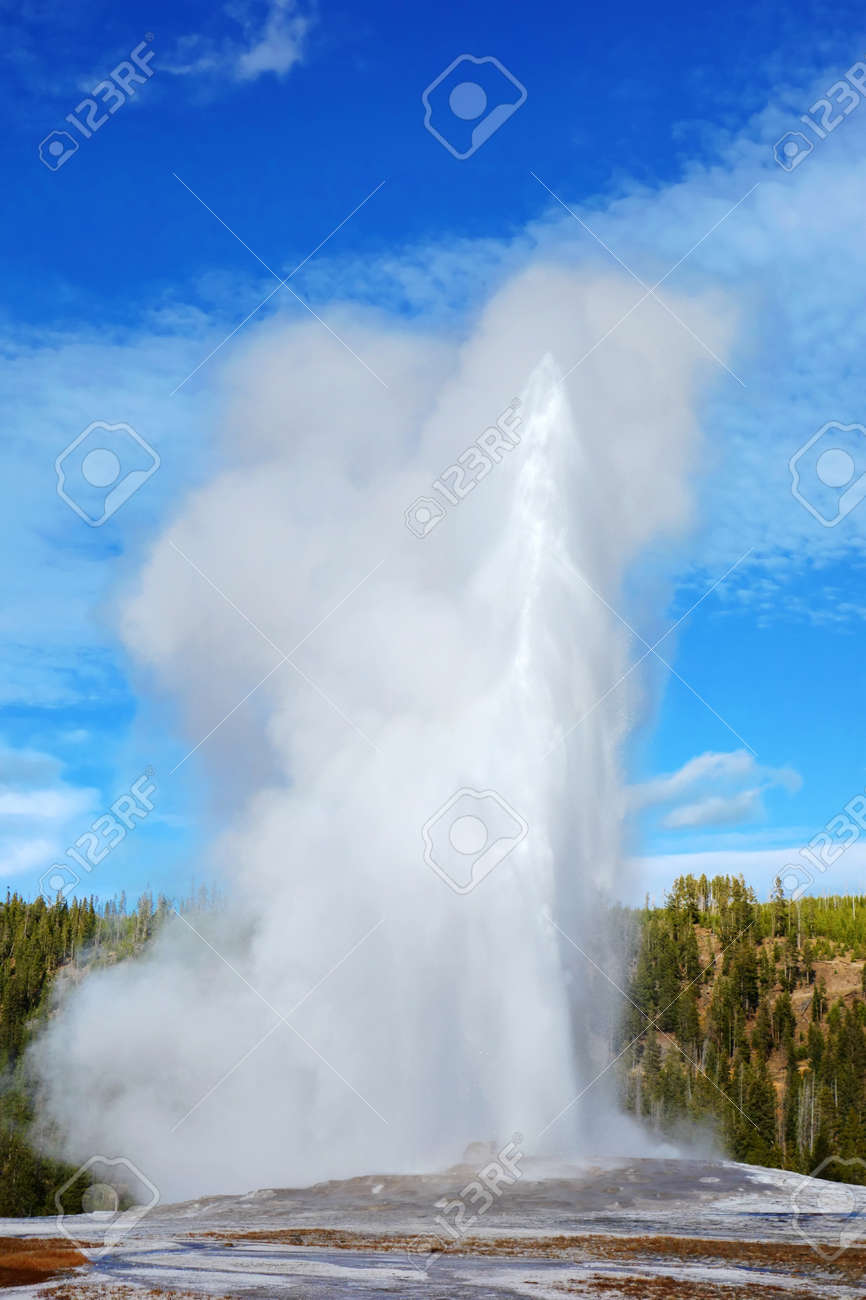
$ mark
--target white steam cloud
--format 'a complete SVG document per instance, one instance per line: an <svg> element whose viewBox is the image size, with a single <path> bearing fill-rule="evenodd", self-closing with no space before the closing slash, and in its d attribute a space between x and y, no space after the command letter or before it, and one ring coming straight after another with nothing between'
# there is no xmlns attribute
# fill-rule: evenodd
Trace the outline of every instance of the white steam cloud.
<svg viewBox="0 0 866 1300"><path fill-rule="evenodd" d="M563 934L582 946L592 944L594 896L624 868L619 835L625 809L619 754L629 720L627 668L627 634L615 616L626 569L650 542L679 534L689 521L689 478L698 466L698 397L715 364L672 317L650 300L635 312L629 284L537 266L496 295L466 342L426 336L397 321L346 311L334 322L350 353L313 322L261 336L232 374L221 466L155 546L121 621L128 646L177 705L188 742L210 766L226 824L213 852L232 887L232 910L199 936L177 920L146 958L89 976L67 999L34 1052L48 1111L66 1135L68 1155L125 1154L169 1197L292 1184L380 1169L416 1171L453 1162L468 1141L523 1135L526 1149L577 1154L607 1141L572 1101L589 1080L587 968ZM423 861L422 828L458 789L495 790L529 830L474 891L455 893ZM517 397L521 399L520 441L425 538L403 527L402 512ZM691 300L676 309L717 354L727 345L718 314Z"/></svg>

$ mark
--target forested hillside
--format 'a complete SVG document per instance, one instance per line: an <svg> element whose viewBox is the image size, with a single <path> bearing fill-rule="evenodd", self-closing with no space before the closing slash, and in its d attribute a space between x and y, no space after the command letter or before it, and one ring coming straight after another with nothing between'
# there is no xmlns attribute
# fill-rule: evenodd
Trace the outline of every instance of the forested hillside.
<svg viewBox="0 0 866 1300"><path fill-rule="evenodd" d="M48 905L41 897L30 903L11 893L0 906L0 1216L55 1213L54 1192L73 1171L37 1154L27 1140L33 1119L32 1090L24 1072L23 1052L40 1019L47 1014L53 985L60 970L71 979L80 978L87 969L133 956L147 941L171 910L167 899L161 898L154 909L152 896L143 894L134 911L128 912L124 896L98 906L93 899Z"/></svg>
<svg viewBox="0 0 866 1300"><path fill-rule="evenodd" d="M623 1021L621 1037L625 1105L661 1130L675 1133L698 1122L711 1125L728 1152L739 1160L811 1173L831 1156L843 1160L866 1158L866 896L786 900L778 884L771 902L760 904L741 878L678 878L664 907L645 909L640 918L638 945L627 990L632 1003ZM866 1182L866 1166L827 1164L821 1176Z"/></svg>

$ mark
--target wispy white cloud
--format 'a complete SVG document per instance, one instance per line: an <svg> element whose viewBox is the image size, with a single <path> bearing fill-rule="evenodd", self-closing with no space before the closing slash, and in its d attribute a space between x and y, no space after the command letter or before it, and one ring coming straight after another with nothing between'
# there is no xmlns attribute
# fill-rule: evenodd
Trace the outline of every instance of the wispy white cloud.
<svg viewBox="0 0 866 1300"><path fill-rule="evenodd" d="M655 807L668 808L660 823L667 829L696 829L711 826L731 826L760 819L764 816L763 793L774 786L792 793L802 784L799 774L790 767L774 768L760 765L747 750L728 752L707 752L690 759L678 770L632 787L629 793L630 806L634 812Z"/></svg>
<svg viewBox="0 0 866 1300"><path fill-rule="evenodd" d="M171 391L207 351L211 336L197 316L179 323L167 311L141 329L123 331L86 327L71 331L0 330L5 359L0 394L6 414L4 473L0 487L0 545L17 560L5 573L6 599L0 613L0 652L5 666L0 686L0 705L56 708L97 699L105 706L122 698L126 690L106 628L105 601L111 582L123 583L124 555L135 551L143 535L190 472L205 475L214 454L200 436L207 402L184 389L172 398ZM54 462L83 430L98 420L127 423L165 458L165 465L105 528L90 529L58 495ZM4 759L0 751L0 782Z"/></svg>
<svg viewBox="0 0 866 1300"><path fill-rule="evenodd" d="M682 805L671 810L662 818L662 826L671 829L695 829L708 826L736 825L757 819L764 811L759 787L728 796L711 795L692 803Z"/></svg>
<svg viewBox="0 0 866 1300"><path fill-rule="evenodd" d="M20 788L56 780L59 776L61 763L55 756L29 749L17 749L0 742L0 788L7 787Z"/></svg>
<svg viewBox="0 0 866 1300"><path fill-rule="evenodd" d="M38 869L46 869L51 866L52 857L58 852L56 840L43 837L21 838L14 840L8 840L4 837L0 842L0 877L8 879L21 875L27 875Z"/></svg>
<svg viewBox="0 0 866 1300"><path fill-rule="evenodd" d="M66 787L59 787L26 791L0 790L0 824L9 819L27 818L43 822L62 822L71 816L86 810L91 805L91 791Z"/></svg>
<svg viewBox="0 0 866 1300"><path fill-rule="evenodd" d="M204 77L214 81L221 77L237 82L249 82L269 73L279 78L286 76L304 57L306 41L312 22L311 16L303 12L295 0L267 0L267 4L247 3L226 5L222 12L241 29L238 35L216 37L206 33L190 35L180 40L173 55L161 61L160 70L178 75Z"/></svg>
<svg viewBox="0 0 866 1300"><path fill-rule="evenodd" d="M750 775L754 771L755 759L746 749L729 752L707 752L689 760L675 772L660 776L648 782L632 786L630 803L636 808L672 802L688 790L693 789L700 783L735 779Z"/></svg>
<svg viewBox="0 0 866 1300"><path fill-rule="evenodd" d="M32 750L15 748L0 741L0 877L10 878L50 867L53 860L81 830L85 815L97 804L98 796L96 790L71 784L62 777L60 763L52 756Z"/></svg>

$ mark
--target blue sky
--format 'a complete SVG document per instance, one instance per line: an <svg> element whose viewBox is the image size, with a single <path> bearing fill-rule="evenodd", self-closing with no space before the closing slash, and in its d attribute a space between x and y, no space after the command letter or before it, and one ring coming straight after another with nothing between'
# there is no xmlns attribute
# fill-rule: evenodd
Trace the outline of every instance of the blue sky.
<svg viewBox="0 0 866 1300"><path fill-rule="evenodd" d="M866 786L866 751L857 713L862 686L866 504L827 528L792 496L788 459L827 423L866 424L862 381L866 106L835 92L850 112L823 140L799 120L866 52L866 25L855 5L733 5L709 12L685 5L594 7L548 4L510 12L495 4L424 10L390 3L351 7L281 3L195 7L6 7L3 241L4 449L0 518L7 554L0 703L0 872L10 886L34 894L43 871L150 765L161 793L152 816L133 825L88 882L97 893L153 887L177 895L207 875L207 837L218 820L202 767L163 696L119 641L116 612L162 522L219 467L219 386L232 354L276 316L327 315L334 301L361 302L459 332L507 274L538 254L609 268L613 254L651 285L672 270L670 291L714 295L731 319L732 345L705 397L706 453L696 480L696 529L677 561L668 609L647 608L637 630L651 644L701 600L658 649L678 673L652 659L654 686L631 757L638 810L634 843L655 890L674 869L725 863L766 891L768 874ZM129 424L159 453L159 470L106 525L90 529L56 493L55 457L96 420ZM495 57L526 90L526 101L472 156L460 161L424 128L421 94L461 53ZM154 55L89 139L67 117L86 121L88 94L136 50ZM815 887L860 889L866 857L856 844ZM805 130L813 150L791 171L776 165L771 149L788 131ZM57 129L79 146L56 170L41 164L37 147ZM298 265L288 287L256 307Z"/></svg>

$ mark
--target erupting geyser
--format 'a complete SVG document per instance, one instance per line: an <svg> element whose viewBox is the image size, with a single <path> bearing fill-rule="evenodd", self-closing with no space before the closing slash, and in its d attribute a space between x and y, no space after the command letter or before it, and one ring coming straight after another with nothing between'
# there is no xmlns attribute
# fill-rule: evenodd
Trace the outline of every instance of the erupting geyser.
<svg viewBox="0 0 866 1300"><path fill-rule="evenodd" d="M182 710L183 733L216 782L223 829L214 851L232 891L226 914L175 922L147 958L89 976L68 999L34 1053L50 1109L67 1135L69 1155L128 1155L168 1197L298 1183L377 1170L416 1171L453 1162L470 1141L523 1135L526 1148L572 1154L599 1146L574 1098L587 1082L580 979L564 977L563 933L582 945L593 932L595 897L622 869L620 751L628 714L627 633L614 615L625 570L647 543L684 525L697 427L692 403L702 355L686 333L651 301L631 315L632 287L549 268L527 272L494 299L469 342L459 346L345 314L339 331L389 385L383 388L313 322L263 337L234 371L223 465L157 544L122 615L126 641ZM519 396L519 440L423 538L403 527L402 511ZM454 890L423 860L427 852L462 853L469 871ZM473 890L464 890L486 838L508 846ZM622 317L627 319L563 381L564 372ZM701 336L722 347L712 320L700 319ZM181 777L156 773L160 790Z"/></svg>

